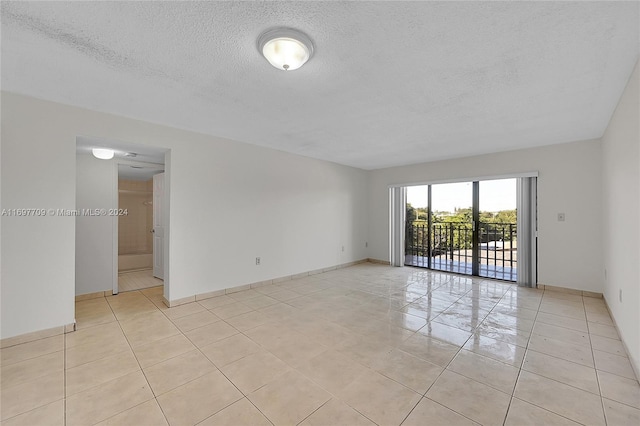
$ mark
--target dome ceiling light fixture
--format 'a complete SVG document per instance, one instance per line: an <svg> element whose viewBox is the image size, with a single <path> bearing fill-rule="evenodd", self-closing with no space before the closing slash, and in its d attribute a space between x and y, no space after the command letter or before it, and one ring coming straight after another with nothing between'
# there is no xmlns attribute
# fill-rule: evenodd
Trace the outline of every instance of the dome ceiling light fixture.
<svg viewBox="0 0 640 426"><path fill-rule="evenodd" d="M99 148L93 148L92 151L93 156L99 159L108 160L112 159L114 157L115 151L111 149Z"/></svg>
<svg viewBox="0 0 640 426"><path fill-rule="evenodd" d="M280 70L289 71L297 69L303 65L312 57L314 49L311 39L305 34L297 30L290 28L276 28L264 32L258 39L258 49L271 65Z"/></svg>

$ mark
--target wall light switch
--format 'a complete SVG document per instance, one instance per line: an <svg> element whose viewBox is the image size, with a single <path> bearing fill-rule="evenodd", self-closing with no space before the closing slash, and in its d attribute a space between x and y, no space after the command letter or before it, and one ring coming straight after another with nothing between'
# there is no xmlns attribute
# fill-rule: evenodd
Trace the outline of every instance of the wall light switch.
<svg viewBox="0 0 640 426"><path fill-rule="evenodd" d="M558 213L557 218L558 221L563 222L565 221L565 213Z"/></svg>

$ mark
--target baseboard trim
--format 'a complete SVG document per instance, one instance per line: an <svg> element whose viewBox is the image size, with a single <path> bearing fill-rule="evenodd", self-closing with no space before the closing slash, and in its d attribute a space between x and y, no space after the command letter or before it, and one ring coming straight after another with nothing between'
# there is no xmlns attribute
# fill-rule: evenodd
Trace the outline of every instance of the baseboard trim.
<svg viewBox="0 0 640 426"><path fill-rule="evenodd" d="M75 297L75 301L77 302L81 301L94 299L104 297L108 297L113 295L113 291L111 290L107 290L109 291L102 291L77 295Z"/></svg>
<svg viewBox="0 0 640 426"><path fill-rule="evenodd" d="M537 288L542 290L568 294L579 295L585 297L599 298L603 298L603 294L601 293L582 290L574 289L558 286L547 285L538 283Z"/></svg>
<svg viewBox="0 0 640 426"><path fill-rule="evenodd" d="M391 264L391 262L387 260L382 260L373 258L369 258L368 257L367 262L376 264L380 264L388 266L392 265Z"/></svg>
<svg viewBox="0 0 640 426"><path fill-rule="evenodd" d="M51 328L28 333L22 334L14 337L4 338L0 340L0 347L2 349L21 344L56 336L72 332L76 330L76 324L75 321L73 323Z"/></svg>
<svg viewBox="0 0 640 426"><path fill-rule="evenodd" d="M625 350L628 357L633 370L636 377L636 381L640 382L640 364L639 360L635 360L632 356L626 343L624 340L616 321L614 317L607 301L606 297L603 297L604 302L607 310L617 332L621 342Z"/></svg>
<svg viewBox="0 0 640 426"><path fill-rule="evenodd" d="M289 275L242 285L194 295L196 301L204 300L215 297L227 294L232 294L241 291L258 288L267 285L284 283L293 280L315 275L348 267L363 263L367 263L370 259L363 259L354 261L319 269ZM173 301L165 301L165 304L170 307L179 306ZM184 302L179 304L190 303L188 302ZM185 299L180 299L181 301Z"/></svg>

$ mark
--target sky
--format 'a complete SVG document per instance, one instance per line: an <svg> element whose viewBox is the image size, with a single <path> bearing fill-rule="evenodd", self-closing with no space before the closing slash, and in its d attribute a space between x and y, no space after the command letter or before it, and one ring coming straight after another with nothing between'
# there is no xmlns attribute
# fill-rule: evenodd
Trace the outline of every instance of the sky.
<svg viewBox="0 0 640 426"><path fill-rule="evenodd" d="M500 180L489 180L480 182L480 211L496 212L503 210L509 210L516 209L516 179L502 179ZM437 211L446 211L453 212L456 207L459 208L471 207L472 201L472 182L463 182L461 183L437 184L432 185L432 210ZM414 186L407 188L407 202L414 207L427 207L427 186Z"/></svg>

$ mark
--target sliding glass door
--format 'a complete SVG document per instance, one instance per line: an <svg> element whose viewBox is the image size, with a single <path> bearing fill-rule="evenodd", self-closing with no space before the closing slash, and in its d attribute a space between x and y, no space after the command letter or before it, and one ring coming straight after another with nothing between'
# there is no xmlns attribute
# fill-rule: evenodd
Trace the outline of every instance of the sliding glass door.
<svg viewBox="0 0 640 426"><path fill-rule="evenodd" d="M407 187L405 227L405 265L513 281L517 281L517 178L469 182L437 184Z"/></svg>

